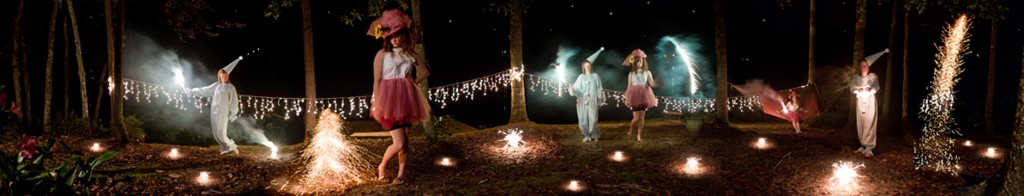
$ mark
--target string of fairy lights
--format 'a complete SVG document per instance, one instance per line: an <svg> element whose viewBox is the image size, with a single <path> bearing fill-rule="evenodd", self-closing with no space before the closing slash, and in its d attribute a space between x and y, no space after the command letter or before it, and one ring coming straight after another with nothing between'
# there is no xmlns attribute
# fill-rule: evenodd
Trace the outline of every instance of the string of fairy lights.
<svg viewBox="0 0 1024 196"><path fill-rule="evenodd" d="M560 96L568 90L563 83L514 69L509 69L492 74L460 82L429 88L426 94L429 100L438 104L442 109L453 103L466 100L473 100L479 96L485 96L510 89L512 80L526 79L530 92L539 92L545 95ZM188 110L192 107L202 113L204 107L210 107L209 98L188 96L182 88L172 88L153 83L129 79L124 79L125 92L124 99L138 102L153 103L155 100L182 110ZM302 115L305 110L306 98L247 95L239 94L239 108L242 115L251 115L257 119L263 119L270 113L280 112L285 120ZM369 115L371 96L349 96L347 97L334 97L316 98L314 115L326 110L334 111L344 118L364 118ZM703 98L658 96L660 107L667 111L674 111L686 114L711 113L715 112L715 98ZM760 102L756 97L737 96L728 98L729 111L748 112L757 111L761 107ZM603 93L607 99L605 104L617 107L625 107L624 91L604 90Z"/></svg>

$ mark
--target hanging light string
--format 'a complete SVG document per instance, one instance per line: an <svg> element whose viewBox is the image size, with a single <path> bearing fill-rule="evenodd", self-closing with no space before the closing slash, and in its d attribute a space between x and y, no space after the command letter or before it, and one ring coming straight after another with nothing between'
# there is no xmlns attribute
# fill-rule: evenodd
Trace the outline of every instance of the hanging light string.
<svg viewBox="0 0 1024 196"><path fill-rule="evenodd" d="M450 84L429 88L426 94L429 100L438 104L443 110L448 104L464 100L474 100L478 96L485 96L489 94L509 89L513 80L528 79L529 88L531 92L540 92L546 95L557 95L559 90L564 92L567 88L558 88L559 82L546 79L538 75L508 69L490 75ZM209 98L188 96L181 88L168 88L158 84L129 79L124 79L125 93L124 99L150 103L156 98L165 97L164 103L186 111L193 107L201 112L203 107L209 107ZM241 94L239 98L239 106L242 114L251 114L257 119L263 119L268 113L277 112L284 114L284 119L289 119L303 114L306 98L247 95ZM327 110L333 111L345 118L364 118L368 116L370 101L370 96L350 96L346 97L336 97L316 98L316 110L314 114ZM678 111L686 114L715 112L715 98L705 98L658 96L660 107L666 111ZM760 110L761 104L757 97L736 96L728 98L729 111L750 112ZM624 91L606 90L602 92L607 99L603 105L613 105L617 107L625 107Z"/></svg>

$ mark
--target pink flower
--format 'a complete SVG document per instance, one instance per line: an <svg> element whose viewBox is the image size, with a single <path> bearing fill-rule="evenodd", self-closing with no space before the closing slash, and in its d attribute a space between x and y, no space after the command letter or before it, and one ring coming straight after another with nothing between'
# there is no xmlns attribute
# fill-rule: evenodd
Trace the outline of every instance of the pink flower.
<svg viewBox="0 0 1024 196"><path fill-rule="evenodd" d="M34 137L28 136L27 136L22 137L22 138L18 148L20 152L20 156L29 158L30 159L34 157L34 156L37 152L36 145L37 145L37 141Z"/></svg>

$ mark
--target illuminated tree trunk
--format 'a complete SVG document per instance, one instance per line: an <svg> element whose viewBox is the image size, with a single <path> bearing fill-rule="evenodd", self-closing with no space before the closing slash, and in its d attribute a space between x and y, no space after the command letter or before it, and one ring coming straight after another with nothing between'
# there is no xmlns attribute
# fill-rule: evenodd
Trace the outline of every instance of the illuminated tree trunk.
<svg viewBox="0 0 1024 196"><path fill-rule="evenodd" d="M20 0L14 20L12 48L11 59L12 81L14 87L15 97L15 104L20 107L24 106L21 83L21 61L25 60L20 58L19 54L22 52L20 41L22 31L21 24L21 20L24 13L24 0ZM24 118L18 118L18 125L24 129L25 122Z"/></svg>
<svg viewBox="0 0 1024 196"><path fill-rule="evenodd" d="M313 29L311 16L312 14L310 0L301 0L300 4L301 8L303 33L303 51L304 57L305 79L306 108L304 118L306 134L304 138L304 143L308 141L315 126L315 113L316 109L315 104L316 100L316 87L314 65Z"/></svg>
<svg viewBox="0 0 1024 196"><path fill-rule="evenodd" d="M425 54L424 39L424 29L423 29L420 5L420 0L410 0L413 20L413 32L416 38L414 49L419 56L418 58L418 62L429 69L430 68ZM433 112L431 112L430 116L426 122L421 124L425 133L432 137L436 136L433 127ZM425 78L418 86L424 94L428 93L429 86L428 83L428 79Z"/></svg>
<svg viewBox="0 0 1024 196"><path fill-rule="evenodd" d="M816 0L809 0L809 18L808 49L808 79L807 84L814 84L815 80L815 74L816 70L815 63L815 26ZM722 32L724 33L724 28Z"/></svg>
<svg viewBox="0 0 1024 196"><path fill-rule="evenodd" d="M890 117L891 103L892 91L893 93L892 87L893 69L894 59L890 55L887 59L884 84L883 88L882 99L881 118L886 120L881 121L884 123L892 122ZM897 16L898 18L897 11L899 9L897 1L892 1L891 19L889 35L889 39L887 47L890 50L895 47L895 43L896 31L898 23Z"/></svg>
<svg viewBox="0 0 1024 196"><path fill-rule="evenodd" d="M112 80L113 88L110 101L111 105L111 109L110 130L114 138L120 140L125 140L127 139L121 114L123 101L122 96L123 83L121 81L120 64L116 58L118 49L115 46L115 38L112 15L111 0L104 0L104 9L106 28L108 65L110 68L110 75ZM119 8L123 10L123 5Z"/></svg>
<svg viewBox="0 0 1024 196"><path fill-rule="evenodd" d="M75 45L75 54L77 58L78 73L79 83L81 98L81 115L85 118L89 118L89 113L88 108L89 106L88 101L86 79L85 71L82 54L81 41L77 21L73 4L73 0L66 0L73 33Z"/></svg>
<svg viewBox="0 0 1024 196"><path fill-rule="evenodd" d="M715 0L715 26L716 68L716 81L717 89L716 108L719 118L725 123L729 123L728 114L728 86L726 40L725 0ZM812 21L812 29L811 31L813 35L813 18ZM808 72L812 75L813 71ZM813 60L813 51L811 57Z"/></svg>
<svg viewBox="0 0 1024 196"><path fill-rule="evenodd" d="M999 191L999 195L1024 195L1024 56L1022 56L1022 66L1021 79L1018 92L1017 107L1015 127L1012 137L1011 147L1008 153L1008 157L1005 163L1004 167L1006 171L1003 186Z"/></svg>
<svg viewBox="0 0 1024 196"><path fill-rule="evenodd" d="M48 33L47 50L47 58L45 66L44 102L43 115L43 131L46 132L50 131L50 115L52 99L52 82L53 52L54 39L55 34L58 11L61 3L58 1L53 3L51 10L50 24Z"/></svg>
<svg viewBox="0 0 1024 196"><path fill-rule="evenodd" d="M110 66L103 66L100 79L97 80L97 88L96 101L94 105L94 109L92 111L92 116L97 117L93 121L95 122L99 120L99 112L102 105L102 101L105 96L105 92L107 91L109 83L107 79L110 73Z"/></svg>
<svg viewBox="0 0 1024 196"><path fill-rule="evenodd" d="M991 30L991 34L989 55L988 64L989 62L988 71L987 89L984 111L984 131L986 135L992 135L994 127L993 125L992 116L994 92L995 78L996 61L997 35L998 19L992 19Z"/></svg>
<svg viewBox="0 0 1024 196"><path fill-rule="evenodd" d="M523 9L523 3L518 0L514 0L512 3L512 7L509 13L510 23L510 46L511 68L515 70L523 70L522 48L522 29L523 23L522 19ZM516 123L529 122L526 108L525 91L523 80L512 80L511 91L512 91L511 104L511 113L509 123Z"/></svg>

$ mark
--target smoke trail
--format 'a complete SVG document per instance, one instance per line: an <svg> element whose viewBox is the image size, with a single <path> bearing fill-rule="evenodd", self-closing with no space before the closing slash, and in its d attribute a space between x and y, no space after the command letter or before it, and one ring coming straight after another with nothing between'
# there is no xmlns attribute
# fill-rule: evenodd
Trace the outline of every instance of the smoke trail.
<svg viewBox="0 0 1024 196"><path fill-rule="evenodd" d="M713 68L699 53L702 48L699 37L689 36L665 36L660 40L655 54L647 58L652 65L651 69L657 75L662 77L659 91L664 92L668 96L711 97L715 95L715 89Z"/></svg>
<svg viewBox="0 0 1024 196"><path fill-rule="evenodd" d="M239 126L240 134L246 137L238 138L244 142L263 145L271 149L272 154L272 158L276 158L277 150L278 150L275 144L266 138L265 134L263 129L256 128L255 124L255 120L249 117L241 117L236 120L234 124Z"/></svg>

